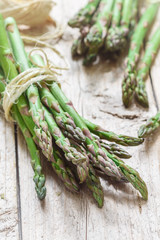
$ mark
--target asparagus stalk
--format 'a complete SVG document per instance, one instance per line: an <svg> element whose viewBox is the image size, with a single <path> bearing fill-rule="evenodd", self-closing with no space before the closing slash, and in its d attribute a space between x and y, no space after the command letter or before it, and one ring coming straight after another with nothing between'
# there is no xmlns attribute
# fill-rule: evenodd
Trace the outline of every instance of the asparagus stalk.
<svg viewBox="0 0 160 240"><path fill-rule="evenodd" d="M146 200L148 199L148 192L147 187L145 183L141 178L138 172L129 166L127 165L121 160L117 157L112 154L111 156L113 160L116 164L119 167L126 178L134 187L136 189L139 191L143 199Z"/></svg>
<svg viewBox="0 0 160 240"><path fill-rule="evenodd" d="M151 4L147 9L141 18L133 34L131 41L131 45L128 56L126 71L122 84L122 96L125 107L129 107L132 101L135 89L136 82L135 79L135 69L137 62L139 58L139 53L143 43L143 41L149 29L149 28L153 21L155 17L158 10L159 3L154 3L156 4Z"/></svg>
<svg viewBox="0 0 160 240"><path fill-rule="evenodd" d="M73 120L68 113L64 112L58 102L51 93L46 85L43 85L42 88L39 89L40 94L42 103L47 106L53 115L59 127L65 130L71 134L73 138L77 141L84 141L85 137L83 133L80 128L76 127L76 126ZM40 61L39 62L40 64Z"/></svg>
<svg viewBox="0 0 160 240"><path fill-rule="evenodd" d="M85 43L84 40L89 31L90 27L89 23L88 25L84 26L83 25L80 29L80 34L81 34L78 39L76 39L73 43L71 50L72 56L73 58L76 57L84 55L87 52L88 48Z"/></svg>
<svg viewBox="0 0 160 240"><path fill-rule="evenodd" d="M139 191L143 199L146 200L148 199L148 192L147 187L145 183L141 178L138 172L129 166L127 165L120 159L113 154L111 154L108 152L103 148L102 148L106 153L115 163L122 173L124 177L125 178L122 178L123 181L130 182L133 186L135 189ZM99 166L95 164L95 168L98 169L99 169ZM102 173L104 173L101 170L99 171Z"/></svg>
<svg viewBox="0 0 160 240"><path fill-rule="evenodd" d="M43 150L47 156L48 159L52 154L52 138L49 131L48 130L48 126L45 120L44 119L44 113L42 109L42 105L40 99L37 87L35 85L31 85L27 90L26 92L29 102L30 110L32 117L33 120L35 124L35 128L34 130L37 136L41 142L42 147L43 145ZM11 46L13 51L14 57L19 65L20 71L22 72L28 69L29 65L27 61L27 58L25 53L23 53L24 48L23 43L20 37L19 38L19 33L18 28L14 19L12 18L7 18L5 21L6 28L9 38ZM21 97L20 98L18 105L20 112L23 115L24 119L28 125L28 116L26 116L25 111L27 106L28 106L25 99ZM10 72L13 73L13 71ZM17 71L16 74L17 76Z"/></svg>
<svg viewBox="0 0 160 240"><path fill-rule="evenodd" d="M35 189L37 193L38 198L41 200L45 199L46 193L45 181L45 177L42 173L42 169L40 159L39 152L34 142L30 133L21 116L16 106L14 104L13 109L14 109L13 113L13 117L16 121L22 132L28 147L31 157L31 164L33 168L35 174L33 180L34 178L35 185Z"/></svg>
<svg viewBox="0 0 160 240"><path fill-rule="evenodd" d="M0 113L1 111L2 106L1 105L2 105L3 93L5 90L5 83L4 74L2 68L0 67Z"/></svg>
<svg viewBox="0 0 160 240"><path fill-rule="evenodd" d="M102 208L103 206L104 199L104 195L103 190L101 185L100 180L91 164L90 163L89 170L89 174L86 180L87 187L89 188L92 193L93 196L97 203L99 208Z"/></svg>
<svg viewBox="0 0 160 240"><path fill-rule="evenodd" d="M88 65L92 63L96 58L97 54L99 50L103 45L108 29L109 26L111 21L113 4L114 4L114 0L101 0L98 11L99 11L99 14L98 14L95 22L90 29L90 30L85 39L85 43L89 48L88 53L83 63L85 64L83 65Z"/></svg>
<svg viewBox="0 0 160 240"><path fill-rule="evenodd" d="M130 31L129 38L132 34L132 33L137 21L138 6L138 0L134 0L132 6L132 16L130 20L131 20L130 23Z"/></svg>
<svg viewBox="0 0 160 240"><path fill-rule="evenodd" d="M138 0L123 0L122 17L120 22L118 22L118 17L117 19L117 23L115 26L114 22L112 23L113 27L110 28L105 44L106 51L107 50L111 52L118 51L122 51L126 45L129 37L131 36L132 31L131 31L135 25L135 17L138 9L137 4L138 6Z"/></svg>
<svg viewBox="0 0 160 240"><path fill-rule="evenodd" d="M63 182L66 188L72 192L77 192L79 191L79 187L77 183L73 173L72 172L65 164L63 157L56 147L57 146L53 146L53 161L51 163L53 169L58 176Z"/></svg>
<svg viewBox="0 0 160 240"><path fill-rule="evenodd" d="M97 144L99 145L100 143L100 146L105 148L108 152L112 153L119 157L123 158L127 158L126 159L131 157L131 155L126 151L118 146L119 145L113 144L108 144L102 140L96 135L93 135L94 138L98 139ZM67 132L68 131L63 131L64 135L70 139L74 140L73 136L71 136L73 135Z"/></svg>
<svg viewBox="0 0 160 240"><path fill-rule="evenodd" d="M109 141L114 142L121 145L126 146L136 146L141 144L142 142L143 144L143 139L141 138L132 137L124 135L118 135L112 132L105 130L101 127L83 118L83 120L91 132L98 136L102 139L105 139Z"/></svg>
<svg viewBox="0 0 160 240"><path fill-rule="evenodd" d="M122 13L121 11L123 7L123 4L124 0L115 0L113 12L112 19L112 26L110 27L115 27L119 25L120 23Z"/></svg>
<svg viewBox="0 0 160 240"><path fill-rule="evenodd" d="M55 142L63 151L67 160L72 162L73 164L77 165L77 170L79 174L78 173L81 182L84 182L88 174L88 160L87 155L84 155L79 152L74 148L70 146L70 142L69 142L68 138L65 138L60 129L57 125L52 116L49 112L45 107L43 107L45 115L45 118L48 124L49 128L50 131L55 140Z"/></svg>
<svg viewBox="0 0 160 240"><path fill-rule="evenodd" d="M87 47L84 42L84 37L82 34L79 38L74 41L71 49L72 57L75 57L84 55L87 51Z"/></svg>
<svg viewBox="0 0 160 240"><path fill-rule="evenodd" d="M155 116L149 119L146 123L147 124L142 125L139 130L138 132L138 136L141 137L145 138L151 134L152 133L159 128L160 124L160 112L158 112Z"/></svg>
<svg viewBox="0 0 160 240"><path fill-rule="evenodd" d="M135 96L137 101L144 107L149 107L148 98L145 85L145 80L149 72L150 67L160 46L160 29L158 28L151 39L147 44L147 45L144 57L143 58L141 61L141 67L138 71L137 76L137 84L135 90Z"/></svg>
<svg viewBox="0 0 160 240"><path fill-rule="evenodd" d="M31 157L31 164L35 174L33 179L35 183L35 189L37 193L38 198L41 200L43 200L44 199L46 195L45 178L44 174L42 174L42 169L39 152L33 140L27 127L20 114L15 104L12 108L12 115L13 117L16 121L23 134L24 137ZM4 74L2 70L1 69L0 76L0 94L2 99L3 97L3 93L5 90L6 85L5 84L3 81L4 77Z"/></svg>
<svg viewBox="0 0 160 240"><path fill-rule="evenodd" d="M104 195L103 190L101 185L100 180L95 171L93 167L92 168L92 163L90 163L89 166L89 173L86 179L86 184L88 188L92 193L93 197L97 203L98 205L98 207L102 208L104 200ZM81 152L86 154L86 150L82 146L77 143L73 141L71 141L71 144L76 148L80 150L78 151L82 151Z"/></svg>
<svg viewBox="0 0 160 240"><path fill-rule="evenodd" d="M41 172L42 167L40 162L39 153L32 139L29 134L29 132L18 110L16 105L13 105L12 110L13 117L15 118L24 136L32 159L32 164L35 174L34 179L36 186L35 188L38 196L41 200L45 197L46 193L45 182L45 178L43 174ZM16 76L16 70L12 64L12 60L11 59L12 57L10 49L8 47L8 42L7 37L5 32L4 23L2 16L0 14L0 32L1 30L0 39L0 62L2 66L4 73L5 76L10 80ZM3 84L2 80L1 82L1 90L5 91L3 87L2 89Z"/></svg>
<svg viewBox="0 0 160 240"><path fill-rule="evenodd" d="M118 158L122 158L126 159L131 158L131 155L126 151L120 147L116 144L108 144L105 142L101 140L100 141L101 147L105 148L109 153L114 154L114 155L120 157Z"/></svg>
<svg viewBox="0 0 160 240"><path fill-rule="evenodd" d="M70 26L74 28L77 27L81 27L82 25L84 26L91 22L90 21L93 15L97 9L100 2L100 0L92 0L88 1L88 2L84 8L80 9L78 13L71 19L70 19L68 23L69 25Z"/></svg>
<svg viewBox="0 0 160 240"><path fill-rule="evenodd" d="M114 51L119 50L120 32L119 23L120 25L121 15L122 11L123 5L125 5L126 0L116 0L115 3L113 13L111 26L108 32L108 34L105 43L105 49L108 51ZM128 12L130 12L130 9L128 9ZM133 1L129 0L130 3ZM123 13L125 13L124 11Z"/></svg>

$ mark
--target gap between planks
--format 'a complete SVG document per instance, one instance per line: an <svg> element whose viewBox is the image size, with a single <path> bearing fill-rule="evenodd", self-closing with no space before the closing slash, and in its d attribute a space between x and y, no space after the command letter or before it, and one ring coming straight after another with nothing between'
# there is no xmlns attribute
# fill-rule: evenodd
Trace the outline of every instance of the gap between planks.
<svg viewBox="0 0 160 240"><path fill-rule="evenodd" d="M14 125L14 130L15 146L15 150L16 166L16 183L17 201L18 217L18 226L19 240L23 240L22 229L22 222L21 205L21 201L20 186L20 182L19 165L19 161L18 146L18 142L17 127L18 126Z"/></svg>
<svg viewBox="0 0 160 240"><path fill-rule="evenodd" d="M155 88L153 82L151 71L150 70L149 74L151 85L153 94L154 102L155 100L155 105L157 109L157 111L159 111L159 107L158 100L157 100Z"/></svg>

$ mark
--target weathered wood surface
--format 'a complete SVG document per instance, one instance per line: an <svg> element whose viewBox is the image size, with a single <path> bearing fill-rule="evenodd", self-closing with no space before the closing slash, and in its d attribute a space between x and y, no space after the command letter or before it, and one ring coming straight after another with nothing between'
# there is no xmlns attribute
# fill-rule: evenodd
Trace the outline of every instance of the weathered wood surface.
<svg viewBox="0 0 160 240"><path fill-rule="evenodd" d="M133 155L132 160L127 160L129 164L138 170L148 185L149 195L149 199L147 203L143 202L131 185L115 184L114 185L109 182L102 181L105 194L105 201L103 209L98 209L95 204L88 191L84 188L78 196L68 192L54 174L49 164L44 162L43 166L46 179L47 195L45 201L41 203L36 196L32 179L33 173L30 163L30 158L23 138L19 130L16 136L18 144L17 157L15 153L16 146L14 136L14 126L7 124L1 117L0 126L1 130L0 141L0 178L1 182L0 193L0 239L8 240L12 239L35 240L64 240L108 240L112 239L117 240L121 239L134 240L152 240L160 239L160 175L159 132L152 137L148 138L142 146L128 149ZM73 39L77 36L77 31L70 28L66 27L65 33L58 46L61 51L69 61L70 65L70 70L64 73L63 78L64 82L62 86L65 93L73 102L78 112L87 118L107 128L116 132L131 135L136 135L139 127L149 116L153 116L156 112L160 102L160 93L159 86L160 72L159 68L160 58L159 54L152 69L151 77L147 79L147 88L149 95L150 109L147 111L135 105L127 110L123 107L121 99L121 83L124 71L124 61L120 60L114 64L107 62L98 65L87 69L83 67L81 61L76 62L71 59L70 50ZM87 1L60 0L52 13L65 22ZM155 25L158 26L160 19L160 13Z"/></svg>

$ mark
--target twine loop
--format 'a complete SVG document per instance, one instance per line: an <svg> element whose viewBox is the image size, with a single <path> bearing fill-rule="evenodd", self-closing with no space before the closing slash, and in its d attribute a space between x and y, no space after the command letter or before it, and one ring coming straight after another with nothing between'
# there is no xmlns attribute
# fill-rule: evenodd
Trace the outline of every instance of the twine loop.
<svg viewBox="0 0 160 240"><path fill-rule="evenodd" d="M58 84L58 82L56 75L60 74L54 70L57 69L66 69L64 68L58 67L51 63L48 58L46 53L41 49L33 49L29 54L29 58L33 65L37 66L36 67L30 68L25 71L21 73L9 82L6 86L5 90L3 94L3 102L2 104L6 120L10 121L14 121L11 115L11 111L12 105L16 103L20 96L33 84L37 84L43 81L46 85L47 83L56 81ZM47 63L43 66L39 65L32 59L31 55L34 51L38 51L37 50L42 52L43 54L43 58L45 59L45 63Z"/></svg>

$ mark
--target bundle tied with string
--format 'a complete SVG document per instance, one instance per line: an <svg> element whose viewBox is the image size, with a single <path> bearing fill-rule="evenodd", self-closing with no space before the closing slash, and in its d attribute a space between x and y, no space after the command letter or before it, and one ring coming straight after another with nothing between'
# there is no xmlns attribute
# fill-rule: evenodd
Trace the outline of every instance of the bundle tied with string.
<svg viewBox="0 0 160 240"><path fill-rule="evenodd" d="M35 68L31 68L21 73L13 79L7 85L3 94L3 100L2 104L4 112L5 117L7 121L13 121L13 119L11 115L11 109L14 103L15 104L17 103L16 102L21 95L27 90L30 85L34 84L38 84L41 86L40 82L46 82L44 83L49 84L49 82L54 82L55 80L58 84L58 81L56 75L57 74L59 74L54 70L57 69L62 69L64 68L57 67L51 64L50 63L48 58L44 51L39 49L35 49L30 52L29 57L30 61L36 66ZM31 57L31 52L39 50L44 54L45 62L46 60L46 65L44 66L40 66L34 62L33 61Z"/></svg>

